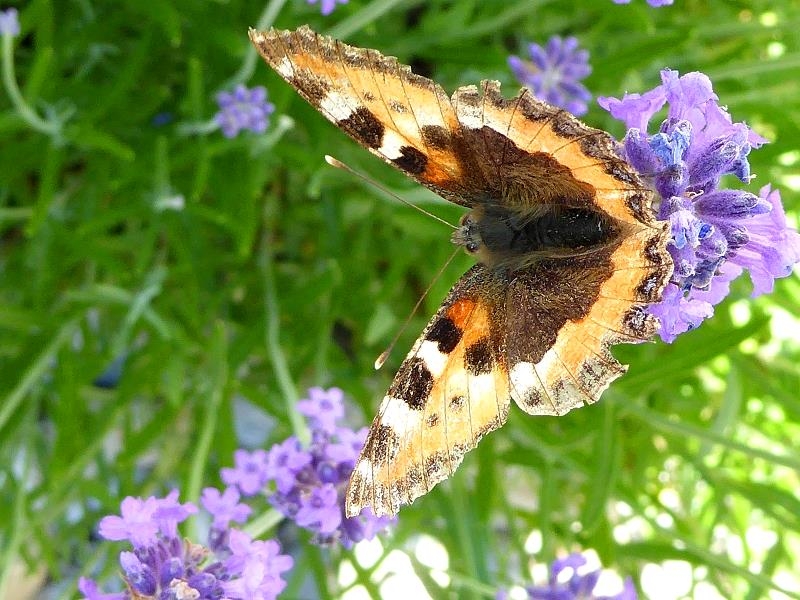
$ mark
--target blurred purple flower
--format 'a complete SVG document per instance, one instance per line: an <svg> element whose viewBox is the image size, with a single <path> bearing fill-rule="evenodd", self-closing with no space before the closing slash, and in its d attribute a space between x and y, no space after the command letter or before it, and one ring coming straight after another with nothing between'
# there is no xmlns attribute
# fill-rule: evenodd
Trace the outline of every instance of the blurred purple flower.
<svg viewBox="0 0 800 600"><path fill-rule="evenodd" d="M78 581L78 590L84 596L86 600L126 600L126 592L104 593L100 591L96 582L95 581L85 577L80 577Z"/></svg>
<svg viewBox="0 0 800 600"><path fill-rule="evenodd" d="M228 527L231 521L239 523L243 523L251 513L252 509L245 504L239 502L241 496L237 489L233 487L227 487L222 494L218 489L212 487L208 487L203 489L202 495L200 501L204 509L211 514L213 518L213 522L212 526L218 529L223 529Z"/></svg>
<svg viewBox="0 0 800 600"><path fill-rule="evenodd" d="M309 398L297 403L298 412L307 417L310 426L316 431L320 431L330 434L336 431L336 422L344 416L343 391L338 388L332 388L326 391L320 387L311 387L308 392Z"/></svg>
<svg viewBox="0 0 800 600"><path fill-rule="evenodd" d="M225 484L231 486L237 486L243 495L248 496L254 495L261 491L267 481L268 457L267 452L262 449L258 449L252 452L240 449L235 451L234 456L235 468L221 468L221 477Z"/></svg>
<svg viewBox="0 0 800 600"><path fill-rule="evenodd" d="M158 526L153 517L158 506L157 498L150 497L145 500L133 497L126 497L121 504L121 516L114 515L106 516L99 523L99 534L106 539L115 541L126 540L130 541L135 548L151 545L157 540Z"/></svg>
<svg viewBox="0 0 800 600"><path fill-rule="evenodd" d="M256 598L260 600L272 600L283 590L286 584L279 575L293 567L293 558L280 554L280 547L275 540L253 540L244 532L237 530L231 530L229 543L230 555L223 566L230 572L242 575L223 583L222 587L228 597L245 599Z"/></svg>
<svg viewBox="0 0 800 600"><path fill-rule="evenodd" d="M748 157L751 149L760 147L766 140L741 123L733 123L730 115L720 106L707 75L695 72L680 77L676 71L663 70L661 85L643 94L627 94L621 99L606 97L598 99L599 104L629 128L623 142L623 156L658 193L657 218L669 222L672 238L668 248L674 263L673 275L661 302L648 309L661 320L660 337L670 343L681 333L694 328L713 313L713 307L727 295L730 281L746 269L750 272L755 296L772 290L775 278L786 276L800 259L800 237L786 223L778 192L764 186L758 196L743 190L718 188L723 175L733 175L747 184L752 179ZM667 104L668 112L657 133L648 136L649 120Z"/></svg>
<svg viewBox="0 0 800 600"><path fill-rule="evenodd" d="M631 578L626 578L623 583L623 589L619 594L612 596L601 596L595 595L594 591L601 574L601 569L592 571L583 569L587 562L586 558L579 553L573 553L562 559L557 559L551 564L548 586L530 586L526 588L528 600L637 600L637 594ZM506 600L509 596L504 590L500 590L495 597L496 600Z"/></svg>
<svg viewBox="0 0 800 600"><path fill-rule="evenodd" d="M192 598L198 600L219 600L224 597L230 600L274 600L286 585L280 575L292 567L293 558L280 554L280 546L274 540L254 541L241 531L227 528L229 520L244 520L250 508L237 503L240 495L231 488L224 495L206 488L202 502L216 518L210 534L211 542L205 546L181 539L176 526L197 510L192 503L178 503L178 492L174 491L164 498L126 498L120 507L123 517L109 516L101 521L100 534L107 539L132 541L133 551L121 551L119 560L126 593L102 594L93 580L81 577L78 588L87 600L118 600L134 598ZM134 524L148 533L143 536L136 533Z"/></svg>
<svg viewBox="0 0 800 600"><path fill-rule="evenodd" d="M17 9L13 8L9 8L4 11L0 11L0 35L15 37L20 34L20 26Z"/></svg>
<svg viewBox="0 0 800 600"><path fill-rule="evenodd" d="M332 13L335 8L337 3L340 4L346 4L349 0L319 0L321 12L321 14L326 16ZM309 4L316 4L318 0L307 0Z"/></svg>
<svg viewBox="0 0 800 600"><path fill-rule="evenodd" d="M647 0L648 4L653 7L661 7L671 5L673 4L674 0ZM611 0L617 4L629 4L632 0Z"/></svg>
<svg viewBox="0 0 800 600"><path fill-rule="evenodd" d="M368 509L355 518L344 518L344 492L367 433L366 427L356 432L346 427L338 426L337 421L344 415L343 392L337 388L326 389L312 388L309 392L309 398L298 403L298 408L306 417L312 433L312 443L307 449L303 448L298 439L292 436L269 450L268 475L274 486L274 492L269 495L270 503L300 526L314 532L316 543L329 544L337 541L348 548L364 539L372 539L376 533L393 523L396 519L376 518Z"/></svg>
<svg viewBox="0 0 800 600"><path fill-rule="evenodd" d="M256 133L263 133L267 128L269 121L269 116L274 112L275 106L267 100L267 91L262 85L249 89L240 84L231 92L221 92L217 94L217 102L220 108L214 119L221 129L225 137L234 138L241 130L249 130Z"/></svg>
<svg viewBox="0 0 800 600"><path fill-rule="evenodd" d="M152 517L159 526L159 530L164 536L171 537L177 537L177 525L185 520L192 514L197 513L198 509L194 504L188 502L183 504L178 502L179 490L172 490L166 497L158 501L158 506Z"/></svg>
<svg viewBox="0 0 800 600"><path fill-rule="evenodd" d="M288 438L282 443L273 445L268 453L267 466L265 473L267 480L273 480L281 493L289 493L296 484L296 475L312 461L312 455L307 451L303 449L298 439L292 436Z"/></svg>
<svg viewBox="0 0 800 600"><path fill-rule="evenodd" d="M521 84L529 88L537 98L565 109L578 116L585 114L588 110L587 103L591 98L591 94L579 81L591 73L591 68L588 62L589 52L579 48L577 39L573 37L562 38L558 36L552 36L544 48L534 42L528 45L529 61L513 55L508 58L508 63L512 71Z"/></svg>

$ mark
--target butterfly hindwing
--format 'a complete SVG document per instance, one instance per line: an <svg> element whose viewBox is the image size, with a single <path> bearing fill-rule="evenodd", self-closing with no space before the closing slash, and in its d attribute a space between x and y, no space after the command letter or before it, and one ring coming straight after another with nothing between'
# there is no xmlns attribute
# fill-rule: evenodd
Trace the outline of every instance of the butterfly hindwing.
<svg viewBox="0 0 800 600"><path fill-rule="evenodd" d="M363 450L354 470L346 497L346 512L352 517L369 505L376 514L395 514L400 505L409 503L449 476L461 461L465 453L475 447L479 439L505 422L510 404L509 380L497 320L502 318L504 306L498 303L494 277L483 267L477 264L459 280L402 363L375 417Z"/></svg>
<svg viewBox="0 0 800 600"><path fill-rule="evenodd" d="M663 278L671 272L666 257L663 265L652 264L642 257L639 261L623 258L629 255L644 257L648 244L655 246L660 243L660 236L648 230L643 230L638 234L623 239L618 246L599 250L588 257L576 257L569 261L542 261L520 272L509 282L507 296L507 360L509 367L511 394L517 404L529 414L562 415L571 409L596 402L609 384L627 370L610 354L609 347L615 343L648 341L656 331L657 321L645 311L660 292Z"/></svg>

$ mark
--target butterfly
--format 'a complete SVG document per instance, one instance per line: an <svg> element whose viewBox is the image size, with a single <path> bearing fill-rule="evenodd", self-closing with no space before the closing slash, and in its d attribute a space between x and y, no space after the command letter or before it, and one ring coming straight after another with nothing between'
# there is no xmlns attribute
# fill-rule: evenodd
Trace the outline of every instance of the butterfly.
<svg viewBox="0 0 800 600"><path fill-rule="evenodd" d="M375 50L350 46L305 27L292 31L249 31L250 40L267 63L328 119L377 156L451 202L468 208L451 239L476 259L476 264L457 281L402 363L377 412L349 482L345 503L346 516L356 516L367 506L377 515L392 515L448 477L483 436L505 424L512 402L530 415L563 415L571 409L596 402L609 384L627 370L609 352L611 344L646 342L656 331L659 323L645 309L659 300L672 271L666 225L655 220L652 210L653 195L629 165L618 157L612 136L587 126L567 112L536 99L526 88L507 100L494 80L458 88L450 98L439 85Z"/></svg>

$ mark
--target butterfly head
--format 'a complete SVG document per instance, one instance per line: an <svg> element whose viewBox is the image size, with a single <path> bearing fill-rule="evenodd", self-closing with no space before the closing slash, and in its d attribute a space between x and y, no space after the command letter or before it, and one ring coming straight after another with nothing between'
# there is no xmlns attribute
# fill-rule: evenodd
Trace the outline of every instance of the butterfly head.
<svg viewBox="0 0 800 600"><path fill-rule="evenodd" d="M469 211L460 218L459 227L455 230L451 236L451 242L456 245L462 246L467 253L471 255L478 255L483 245L479 228L479 219L472 213L475 211Z"/></svg>

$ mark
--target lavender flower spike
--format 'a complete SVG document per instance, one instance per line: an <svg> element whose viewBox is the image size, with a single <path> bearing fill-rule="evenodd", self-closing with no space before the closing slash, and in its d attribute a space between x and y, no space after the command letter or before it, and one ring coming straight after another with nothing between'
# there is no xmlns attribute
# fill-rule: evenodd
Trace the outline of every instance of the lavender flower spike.
<svg viewBox="0 0 800 600"><path fill-rule="evenodd" d="M544 48L534 43L528 45L529 61L513 55L508 58L509 66L521 84L529 88L537 98L563 108L578 116L585 114L588 110L587 103L591 98L591 94L579 81L591 73L591 68L588 62L589 53L579 48L577 39L573 37L561 38L553 35Z"/></svg>
<svg viewBox="0 0 800 600"><path fill-rule="evenodd" d="M631 579L627 577L623 583L623 589L617 594L613 596L600 596L595 594L595 590L601 575L601 569L593 570L586 568L587 559L579 553L573 553L561 559L557 559L551 564L549 580L547 586L530 586L526 588L528 600L637 600L636 590ZM506 591L502 590L495 596L495 600L507 600L509 596Z"/></svg>
<svg viewBox="0 0 800 600"><path fill-rule="evenodd" d="M272 540L253 541L244 532L227 528L230 520L244 520L251 509L238 503L239 493L231 488L223 495L209 487L204 492L203 502L214 515L214 524L209 532L210 541L207 547L181 538L177 525L198 509L193 504L178 502L178 492L174 491L164 498L126 498L121 505L122 517L108 516L101 521L100 534L110 540L128 539L133 542L133 551L121 551L119 559L125 593L103 594L95 581L82 577L77 587L87 600L123 600L127 598L191 598L197 600L274 600L286 585L280 575L293 566L292 557L281 555L278 543ZM135 533L136 527L147 533Z"/></svg>
<svg viewBox="0 0 800 600"><path fill-rule="evenodd" d="M757 196L744 190L719 188L724 176L732 175L745 184L751 181L748 155L767 141L742 123L734 123L725 109L720 106L707 75L695 72L680 77L676 71L663 70L661 85L643 94L626 94L622 99L598 98L599 104L630 127L623 141L623 155L658 194L657 210L659 219L669 222L673 240L667 245L675 266L661 302L648 309L661 321L660 337L670 343L680 334L696 327L713 313L713 307L727 295L730 281L747 269L754 283L754 296L772 290L774 279L788 275L792 266L800 260L800 236L786 224L779 194L766 185ZM668 108L667 117L653 134L646 132L652 117L666 104Z"/></svg>
<svg viewBox="0 0 800 600"><path fill-rule="evenodd" d="M243 130L248 130L257 133L262 133L266 130L269 123L269 117L275 110L274 105L267 100L267 91L262 85L249 89L242 85L238 85L233 92L220 92L217 96L217 100L220 110L215 115L214 119L221 129L225 137L231 138L235 137Z"/></svg>
<svg viewBox="0 0 800 600"><path fill-rule="evenodd" d="M647 4L653 7L661 7L671 5L673 4L674 0L647 0ZM611 0L616 4L629 4L632 0Z"/></svg>
<svg viewBox="0 0 800 600"><path fill-rule="evenodd" d="M337 4L346 4L349 0L320 0L320 4L321 14L325 16L331 14L334 10ZM307 0L309 4L316 4L318 0Z"/></svg>
<svg viewBox="0 0 800 600"><path fill-rule="evenodd" d="M20 35L20 26L17 9L13 8L9 8L4 11L0 11L0 35L7 35L13 37Z"/></svg>
<svg viewBox="0 0 800 600"><path fill-rule="evenodd" d="M367 509L358 517L346 518L344 514L344 495L348 480L366 436L366 427L356 432L337 423L344 415L343 392L337 388L310 388L308 399L298 403L298 409L306 418L312 433L311 446L305 449L293 435L269 450L267 461L267 475L274 491L269 495L270 503L299 526L307 529L315 534L315 542L322 544L340 543L347 548L364 539L372 539L376 533L393 523L395 519L377 518Z"/></svg>

